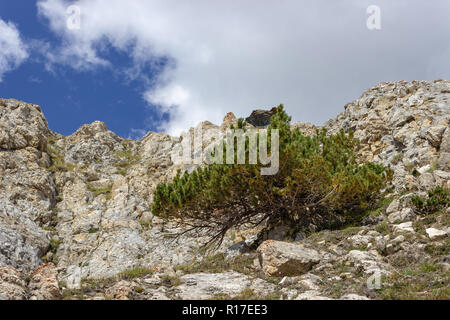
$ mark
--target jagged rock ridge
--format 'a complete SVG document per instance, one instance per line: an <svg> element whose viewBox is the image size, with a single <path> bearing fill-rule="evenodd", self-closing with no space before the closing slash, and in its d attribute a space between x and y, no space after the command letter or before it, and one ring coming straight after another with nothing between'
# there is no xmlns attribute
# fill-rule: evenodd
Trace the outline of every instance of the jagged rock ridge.
<svg viewBox="0 0 450 320"><path fill-rule="evenodd" d="M450 81L439 80L432 82L424 81L381 83L345 107L345 111L324 125L330 132L352 129L361 141L360 159L391 165L394 170L395 199L383 211L369 217L367 225L355 230L323 232L307 237L298 235L297 239L306 251L293 254L286 252L284 243L263 246L256 252L247 252L246 244L256 232L230 234L215 256L216 264L226 258L228 271L202 265L203 254L199 249L205 238L201 235L174 239L169 235L181 227L173 223L166 223L153 216L149 208L156 184L171 180L178 169L192 170L196 165L175 165L173 159L180 150L182 138L151 132L138 141L123 139L114 134L101 122L84 125L72 135L65 137L50 130L39 106L14 100L0 100L0 299L44 299L59 298L70 289L77 290L89 283L91 292L86 298L137 298L141 299L200 298L213 298L219 295L238 296L244 291L260 297L281 297L286 299L357 298L380 298L377 294L364 289L365 279L376 272L392 276L399 260L408 259L417 263L432 263L448 270L448 252L437 256L423 251L430 247L448 246L448 212L424 222L413 210L409 202L413 192L422 193L435 186L450 186L449 160L450 156ZM302 269L292 270L292 258L306 255L315 251L314 262ZM249 117L249 125L265 126L270 112L257 111ZM230 112L219 127L204 121L203 128L225 129L237 120ZM276 273L287 269L292 272L278 284L266 281ZM317 128L312 124L294 123L304 134L313 134ZM348 282L346 292L331 292L334 283ZM270 239L283 239L283 232L275 230ZM197 265L197 269L187 268L186 265ZM212 137L204 136L207 144Z"/></svg>

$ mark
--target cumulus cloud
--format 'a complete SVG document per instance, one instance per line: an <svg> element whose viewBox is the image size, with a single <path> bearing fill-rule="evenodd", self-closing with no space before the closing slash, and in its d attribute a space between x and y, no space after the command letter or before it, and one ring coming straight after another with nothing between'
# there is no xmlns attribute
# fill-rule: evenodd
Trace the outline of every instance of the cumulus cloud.
<svg viewBox="0 0 450 320"><path fill-rule="evenodd" d="M296 121L309 121L320 124L343 110L344 104L356 98L365 90L381 81L428 79L450 76L447 56L449 47L450 25L447 15L450 10L450 2L378 0L382 21L381 30L371 31L366 28L367 8L374 1L356 0L333 1L325 0L304 1L294 0L270 1L249 0L245 1L169 0L81 0L77 2L61 0L39 0L38 7L40 16L48 20L51 30L61 37L61 45L56 49L49 50L48 58L51 63L65 64L81 70L110 66L107 52L111 48L128 54L135 67L130 70L137 73L145 71L145 66L161 58L169 59L164 70L142 95L149 105L169 114L169 120L161 124L161 129L175 134L204 120L220 123L226 112L231 111L238 116L247 116L252 109L273 106L283 102ZM76 4L81 10L80 30L67 29L67 6Z"/></svg>
<svg viewBox="0 0 450 320"><path fill-rule="evenodd" d="M27 50L25 45L22 41L19 32L17 28L12 22L6 22L0 18L0 82L2 82L3 77L5 73L14 69L18 67L21 63L27 59L28 55Z"/></svg>

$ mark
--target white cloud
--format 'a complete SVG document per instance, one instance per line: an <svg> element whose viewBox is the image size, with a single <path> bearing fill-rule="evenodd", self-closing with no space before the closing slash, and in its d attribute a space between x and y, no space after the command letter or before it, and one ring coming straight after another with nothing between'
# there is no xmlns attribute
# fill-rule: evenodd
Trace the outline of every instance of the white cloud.
<svg viewBox="0 0 450 320"><path fill-rule="evenodd" d="M20 34L17 28L12 22L6 22L0 18L0 82L2 82L3 75L7 72L12 70L18 67L21 63L27 59L28 55L27 50L25 45L20 38Z"/></svg>
<svg viewBox="0 0 450 320"><path fill-rule="evenodd" d="M450 25L446 15L450 8L450 3L427 3L419 1L376 1L381 8L382 31L369 31L366 27L366 8L372 1L360 0L330 1L319 0L309 1L289 0L273 1L245 0L212 1L204 0L81 0L74 3L63 0L40 0L38 6L40 15L48 19L51 30L61 37L61 47L47 51L49 62L66 64L80 70L88 70L101 66L113 67L107 60L106 49L112 48L129 54L135 67L127 71L142 72L142 67L160 57L169 57L171 62L158 79L142 96L151 105L158 105L161 112L169 112L171 119L160 128L175 134L206 119L218 123L229 110L240 116L247 116L252 109L284 103L294 120L321 123L343 110L343 105L356 98L366 89L381 81L435 78L434 70L438 69L442 76L450 76L449 67L439 69L435 57L443 57L449 45L441 39L449 39ZM69 4L77 4L81 10L80 30L69 30L66 26L67 15L66 10Z"/></svg>
<svg viewBox="0 0 450 320"><path fill-rule="evenodd" d="M138 140L139 140L147 134L147 131L143 129L139 129L131 128L127 138L129 139Z"/></svg>

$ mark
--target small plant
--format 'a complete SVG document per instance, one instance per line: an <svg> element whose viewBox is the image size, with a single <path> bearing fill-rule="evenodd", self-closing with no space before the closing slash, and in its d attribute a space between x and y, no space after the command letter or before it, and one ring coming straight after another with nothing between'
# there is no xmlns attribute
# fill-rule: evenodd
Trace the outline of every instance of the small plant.
<svg viewBox="0 0 450 320"><path fill-rule="evenodd" d="M425 263L421 265L420 264L419 268L422 273L434 272L438 269L437 266L427 263Z"/></svg>
<svg viewBox="0 0 450 320"><path fill-rule="evenodd" d="M62 156L59 149L51 143L47 146L47 152L51 159L51 165L49 168L50 171L55 172L67 172L72 171L77 167L76 164L65 162L64 156Z"/></svg>
<svg viewBox="0 0 450 320"><path fill-rule="evenodd" d="M349 252L353 250L363 251L367 251L367 245L362 245L360 246L354 246L350 247L347 251Z"/></svg>
<svg viewBox="0 0 450 320"><path fill-rule="evenodd" d="M139 293L137 294L144 292L144 289L141 287L138 286L134 288L134 292Z"/></svg>
<svg viewBox="0 0 450 320"><path fill-rule="evenodd" d="M426 199L416 195L412 197L411 201L420 213L425 214L431 214L439 211L443 209L448 207L450 203L449 190L440 186L428 191L428 196Z"/></svg>
<svg viewBox="0 0 450 320"><path fill-rule="evenodd" d="M57 262L57 258L56 254L59 247L62 242L63 241L59 240L51 239L49 245L47 253L42 257L42 259L45 263L52 262L56 263Z"/></svg>
<svg viewBox="0 0 450 320"><path fill-rule="evenodd" d="M56 228L53 226L43 226L42 229L46 231L55 232L56 232Z"/></svg>
<svg viewBox="0 0 450 320"><path fill-rule="evenodd" d="M230 270L245 274L251 274L252 272L251 265L253 261L252 257L239 256L230 261L226 260L225 256L222 252L214 255L205 257L204 259L198 262L183 265L179 265L175 267L176 270L180 270L186 273L198 273L202 272L213 273L218 273Z"/></svg>
<svg viewBox="0 0 450 320"><path fill-rule="evenodd" d="M435 160L430 164L430 169L426 172L430 173L433 173L437 168L437 160Z"/></svg>
<svg viewBox="0 0 450 320"><path fill-rule="evenodd" d="M362 230L362 227L354 226L350 226L342 230L342 233L347 236L350 236L355 235L360 231Z"/></svg>
<svg viewBox="0 0 450 320"><path fill-rule="evenodd" d="M155 273L154 272L154 270L150 268L139 267L135 267L135 268L128 269L123 272L119 274L119 278L123 279L124 280L131 280L135 278L141 277Z"/></svg>
<svg viewBox="0 0 450 320"><path fill-rule="evenodd" d="M62 242L63 241L59 240L51 239L50 242L49 247L49 251L53 253L56 253L59 247Z"/></svg>
<svg viewBox="0 0 450 320"><path fill-rule="evenodd" d="M130 168L134 165L138 163L140 161L140 157L138 155L134 155L131 150L128 149L128 145L127 144L123 144L123 145L125 149L116 152L116 156L118 160L115 165L117 169L117 173L125 176Z"/></svg>
<svg viewBox="0 0 450 320"><path fill-rule="evenodd" d="M182 282L180 277L176 275L163 275L161 278L166 286L173 287L175 287L181 285Z"/></svg>
<svg viewBox="0 0 450 320"><path fill-rule="evenodd" d="M394 157L391 162L393 163L391 164L395 164L394 165L400 162L403 158L403 154L400 153L395 156Z"/></svg>
<svg viewBox="0 0 450 320"><path fill-rule="evenodd" d="M388 223L384 222L383 222L379 224L375 227L375 230L381 234L387 234L389 231L389 227Z"/></svg>
<svg viewBox="0 0 450 320"><path fill-rule="evenodd" d="M85 296L85 293L83 289L66 289L62 291L62 299L65 300L71 300L75 299L80 300L84 300Z"/></svg>
<svg viewBox="0 0 450 320"><path fill-rule="evenodd" d="M378 216L386 210L386 209L389 205L395 198L396 197L391 196L389 197L384 197L380 199L377 203L364 214L364 217L366 217L370 215L373 216Z"/></svg>
<svg viewBox="0 0 450 320"><path fill-rule="evenodd" d="M103 194L107 196L106 197L107 199L111 199L112 191L112 187L97 188L92 185L93 184L87 183L87 189L94 194L94 197L96 197Z"/></svg>
<svg viewBox="0 0 450 320"><path fill-rule="evenodd" d="M450 241L447 241L443 243L445 244L429 244L425 246L424 251L429 254L433 256L445 256L449 254L450 252Z"/></svg>
<svg viewBox="0 0 450 320"><path fill-rule="evenodd" d="M152 223L151 221L144 220L140 220L139 222L141 226L143 231L147 231L151 229Z"/></svg>
<svg viewBox="0 0 450 320"><path fill-rule="evenodd" d="M234 297L238 300L253 300L257 299L258 295L251 289L245 289L236 297Z"/></svg>

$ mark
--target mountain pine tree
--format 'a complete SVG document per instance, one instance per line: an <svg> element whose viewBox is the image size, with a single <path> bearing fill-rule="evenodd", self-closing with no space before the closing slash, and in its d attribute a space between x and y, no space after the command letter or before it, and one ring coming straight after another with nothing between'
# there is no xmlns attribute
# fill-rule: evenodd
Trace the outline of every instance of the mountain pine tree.
<svg viewBox="0 0 450 320"><path fill-rule="evenodd" d="M328 135L325 129L318 131L312 136L305 136L297 129L291 130L290 123L291 119L280 104L276 114L272 116L269 129L279 129L279 171L274 175L261 175L262 164L214 164L199 168L191 173L179 173L171 183L157 185L152 208L154 215L168 219L173 218L188 226L188 230L206 231L211 237L210 243L220 244L227 231L234 228L257 226L265 221L269 227L279 223L288 224L297 229L307 228L311 223L320 228L331 227L344 223L358 216L375 202L392 177L392 170L371 162L359 163L355 151L358 144L352 133L346 134L342 131L334 135ZM245 122L238 121L238 128L245 128ZM248 160L248 141L245 152Z"/></svg>

